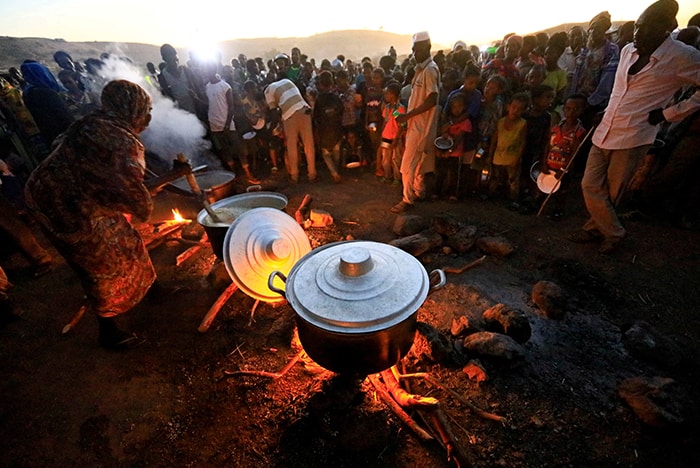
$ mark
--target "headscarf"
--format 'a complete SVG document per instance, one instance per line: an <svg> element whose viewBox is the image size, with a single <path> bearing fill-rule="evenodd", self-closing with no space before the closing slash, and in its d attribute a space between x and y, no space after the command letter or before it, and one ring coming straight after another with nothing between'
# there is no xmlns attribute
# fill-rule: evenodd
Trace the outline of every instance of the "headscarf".
<svg viewBox="0 0 700 468"><path fill-rule="evenodd" d="M101 95L102 107L103 112L114 117L122 122L137 133L143 131L148 125L151 108L151 99L147 92L140 86L132 82L125 80L115 80L108 83L104 88Z"/></svg>
<svg viewBox="0 0 700 468"><path fill-rule="evenodd" d="M607 11L603 11L592 18L589 24L588 28L589 30L595 26L600 24L600 28L604 31L607 31L612 25L611 19L611 15Z"/></svg>
<svg viewBox="0 0 700 468"><path fill-rule="evenodd" d="M43 88L48 88L58 92L62 90L56 79L47 67L39 62L27 60L23 62L20 68L22 74L25 80L28 84L25 89L32 87Z"/></svg>

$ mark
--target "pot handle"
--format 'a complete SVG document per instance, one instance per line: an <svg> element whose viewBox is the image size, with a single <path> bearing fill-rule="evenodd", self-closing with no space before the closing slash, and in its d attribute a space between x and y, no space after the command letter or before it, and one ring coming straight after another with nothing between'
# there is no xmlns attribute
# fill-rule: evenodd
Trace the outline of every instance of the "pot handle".
<svg viewBox="0 0 700 468"><path fill-rule="evenodd" d="M286 283L287 278L282 272L275 270L270 275L268 279L268 288L272 291L278 293L286 299L286 293L284 290L280 289L273 285L274 280L277 275Z"/></svg>
<svg viewBox="0 0 700 468"><path fill-rule="evenodd" d="M246 193L254 192L258 192L262 190L262 186L259 184L255 184L257 185L252 185L247 187L246 189Z"/></svg>
<svg viewBox="0 0 700 468"><path fill-rule="evenodd" d="M438 289L442 288L446 283L446 275L443 269L434 269L429 275L429 279L430 287L429 294Z"/></svg>

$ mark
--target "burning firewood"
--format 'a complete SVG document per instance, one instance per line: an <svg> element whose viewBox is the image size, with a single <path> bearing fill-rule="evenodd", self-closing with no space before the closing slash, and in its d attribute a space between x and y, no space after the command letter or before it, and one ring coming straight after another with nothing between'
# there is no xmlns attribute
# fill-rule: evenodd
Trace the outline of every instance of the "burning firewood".
<svg viewBox="0 0 700 468"><path fill-rule="evenodd" d="M431 435L417 424L392 397L384 384L380 380L378 376L380 374L373 374L368 377L382 400L406 426L410 428L420 439L426 441L435 439Z"/></svg>
<svg viewBox="0 0 700 468"><path fill-rule="evenodd" d="M397 379L391 369L380 372L382 379L387 389L395 401L403 408L414 408L418 409L422 408L429 409L435 408L439 403L437 399L430 397L425 397L418 395L411 394L401 387Z"/></svg>
<svg viewBox="0 0 700 468"><path fill-rule="evenodd" d="M174 234L184 226L184 223L180 222L176 223L169 222L164 224L164 226L159 226L157 230L154 232L154 236L146 245L147 249L151 250L159 246L166 241L168 237Z"/></svg>
<svg viewBox="0 0 700 468"><path fill-rule="evenodd" d="M216 317L218 313L223 306L238 289L238 287L235 283L231 283L210 308L203 319L198 328L199 332L203 333L207 331Z"/></svg>
<svg viewBox="0 0 700 468"><path fill-rule="evenodd" d="M506 418L486 411L478 407L459 394L448 388L439 381L426 373L414 373L412 374L398 374L397 378L399 381L403 379L422 379L431 384L445 391L460 402L466 406L477 415L483 418L503 423L506 423Z"/></svg>
<svg viewBox="0 0 700 468"><path fill-rule="evenodd" d="M197 244L189 248L180 254L176 258L176 266L180 266L183 263L189 259L201 249L202 244L198 243Z"/></svg>

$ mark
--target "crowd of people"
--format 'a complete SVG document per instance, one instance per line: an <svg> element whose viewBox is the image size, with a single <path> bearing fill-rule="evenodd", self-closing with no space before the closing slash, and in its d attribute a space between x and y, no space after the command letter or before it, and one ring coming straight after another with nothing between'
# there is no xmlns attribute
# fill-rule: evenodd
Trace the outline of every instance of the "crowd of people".
<svg viewBox="0 0 700 468"><path fill-rule="evenodd" d="M57 51L58 80L46 65L29 59L3 76L0 102L2 191L1 216L21 225L28 210L47 231L60 252L80 274L101 328L100 344L115 348L133 339L108 320L137 303L154 280L151 265L121 212L145 218L150 210L150 198L142 183L146 164L138 135L148 124L152 94L161 94L200 120L223 167L241 172L252 185L284 169L290 183L298 184L304 167L308 184L318 180L317 160L325 164L333 181L341 184L346 171L364 168L384 183L401 188L401 200L390 209L397 214L411 209L418 201L442 198L457 202L470 197L502 197L512 209L531 214L547 195L537 185L536 175L554 175L549 217L559 220L567 208L567 193L576 187L574 174L583 172L581 187L590 220L569 239L575 242L599 241L599 254L612 253L627 234L616 212L624 202L636 210L669 209L687 228L700 219L700 161L695 150L700 133L700 14L679 30L675 19L678 7L674 0L659 0L646 9L634 23L627 23L611 32L612 18L606 11L594 16L586 29L577 26L555 34L508 35L486 51L459 41L450 49L433 52L429 32L415 33L411 53L401 60L393 47L375 63L369 56L356 62L341 55L318 64L295 47L268 60L237 55L224 65L222 58L205 61L193 54L181 65L176 49L167 43L160 48L160 64L146 63L142 87L125 81L109 81L99 73L106 57L76 63L66 52ZM28 233L4 226L42 274L52 262ZM109 292L124 278L124 258L139 257L128 276L142 278L120 298ZM116 236L110 248L111 261L94 263L94 258ZM107 180L97 172L110 168L121 176Z"/></svg>

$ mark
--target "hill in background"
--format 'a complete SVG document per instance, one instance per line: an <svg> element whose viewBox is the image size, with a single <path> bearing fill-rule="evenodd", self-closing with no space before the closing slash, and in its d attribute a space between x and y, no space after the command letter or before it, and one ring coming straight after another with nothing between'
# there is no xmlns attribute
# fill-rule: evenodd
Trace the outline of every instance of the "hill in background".
<svg viewBox="0 0 700 468"><path fill-rule="evenodd" d="M402 35L381 31L355 30L329 32L301 38L263 38L230 40L219 44L224 63L229 63L230 59L242 53L251 58L262 57L266 60L281 52L289 53L292 47L297 46L310 57L315 58L318 65L323 58L331 60L341 53L347 58L358 61L365 56L372 58L374 63L393 46L401 57L411 53L411 35ZM60 39L32 38L18 38L3 36L0 40L0 70L5 71L11 67L18 67L25 59L33 59L42 62L54 71L58 69L52 55L59 50L67 51L75 60L82 63L89 58L98 58L102 52L116 53L127 56L142 68L149 61L157 64L161 61L159 49L160 45L133 43L87 42L70 42ZM587 23L568 23L544 30L550 34L559 31L566 31L576 24L587 28ZM177 47L181 62L186 63L189 53L189 48ZM452 44L433 44L433 51L450 48ZM614 22L614 28L623 22Z"/></svg>
<svg viewBox="0 0 700 468"><path fill-rule="evenodd" d="M318 64L324 58L331 60L341 53L351 60L358 60L367 55L376 61L387 52L392 44L400 54L408 54L411 49L411 36L394 34L381 31L361 31L345 30L325 33L303 38L263 38L230 40L218 44L225 64L242 52L250 58L262 57L266 60L281 52L289 54L292 47L297 46L307 55L316 59ZM56 70L53 54L60 49L69 53L75 61L82 62L89 58L98 58L103 51L127 56L138 65L143 66L149 61L157 64L161 61L159 49L160 45L133 43L88 42L70 42L60 39L5 37L0 37L0 70L6 71L10 67L18 67L26 59L37 60ZM186 62L189 54L189 48L177 47L182 64Z"/></svg>

